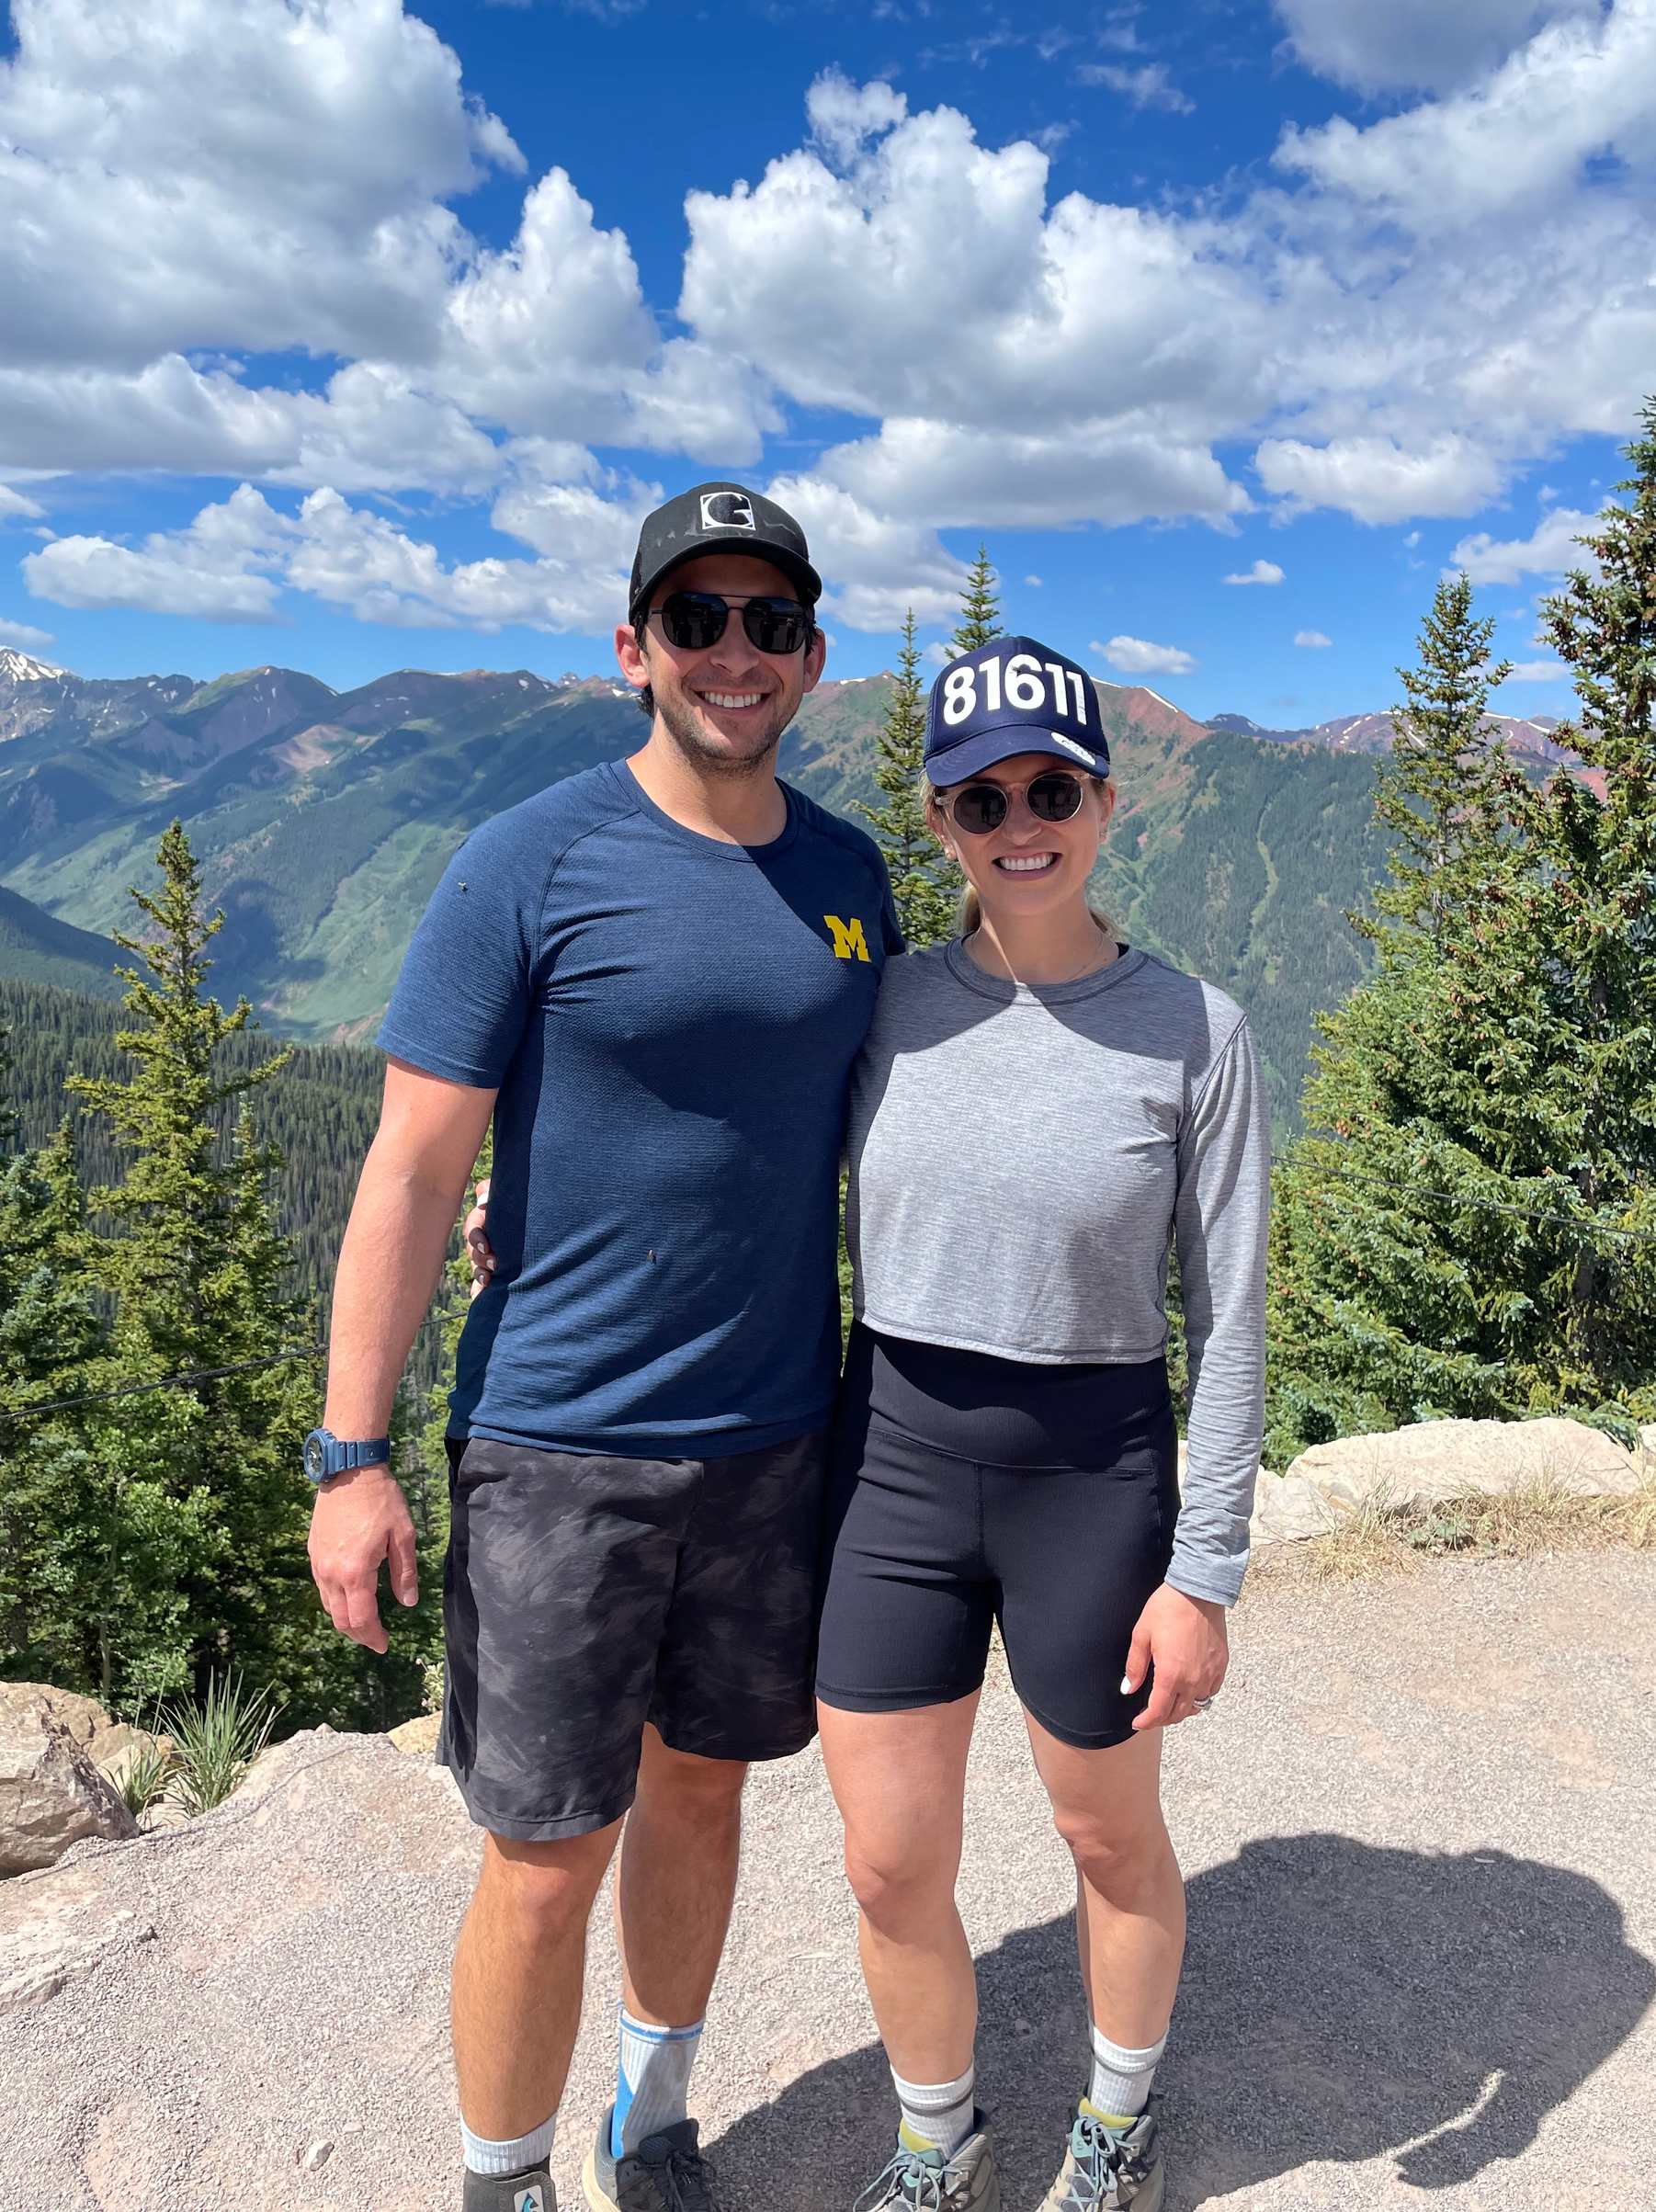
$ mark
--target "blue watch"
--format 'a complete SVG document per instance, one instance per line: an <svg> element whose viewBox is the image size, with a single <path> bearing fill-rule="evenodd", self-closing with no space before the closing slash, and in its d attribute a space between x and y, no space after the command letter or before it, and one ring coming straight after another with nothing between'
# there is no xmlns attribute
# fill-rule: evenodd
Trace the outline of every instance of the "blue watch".
<svg viewBox="0 0 1656 2212"><path fill-rule="evenodd" d="M322 1426L308 1434L303 1446L303 1469L312 1484L320 1485L334 1476L359 1467L389 1463L391 1452L389 1435L367 1441L344 1441Z"/></svg>

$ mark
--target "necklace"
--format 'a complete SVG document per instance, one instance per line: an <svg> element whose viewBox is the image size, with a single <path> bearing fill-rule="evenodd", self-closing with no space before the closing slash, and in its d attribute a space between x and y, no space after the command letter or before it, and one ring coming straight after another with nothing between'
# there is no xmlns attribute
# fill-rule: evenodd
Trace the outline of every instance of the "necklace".
<svg viewBox="0 0 1656 2212"><path fill-rule="evenodd" d="M1061 976L1043 979L1040 985L1025 987L1053 988L1083 979L1114 959L1117 949L1114 940L1095 924L1100 942L1093 954L1072 972ZM986 968L986 972L996 973L970 948L981 935L981 928L961 941L975 964ZM1019 985L1023 980L1015 975L997 946L996 956L1004 970L1004 979Z"/></svg>

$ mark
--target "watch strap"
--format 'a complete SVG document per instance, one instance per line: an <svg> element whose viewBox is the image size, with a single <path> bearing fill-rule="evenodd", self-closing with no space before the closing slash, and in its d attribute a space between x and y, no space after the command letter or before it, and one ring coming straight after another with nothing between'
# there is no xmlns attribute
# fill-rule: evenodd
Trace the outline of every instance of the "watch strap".
<svg viewBox="0 0 1656 2212"><path fill-rule="evenodd" d="M339 1439L324 1427L312 1431L305 1440L303 1461L308 1479L319 1485L338 1474L362 1467L390 1463L391 1443L389 1436L369 1439Z"/></svg>
<svg viewBox="0 0 1656 2212"><path fill-rule="evenodd" d="M366 1440L332 1440L332 1457L338 1460L332 1471L339 1472L360 1467L389 1462L391 1456L391 1440L388 1436Z"/></svg>

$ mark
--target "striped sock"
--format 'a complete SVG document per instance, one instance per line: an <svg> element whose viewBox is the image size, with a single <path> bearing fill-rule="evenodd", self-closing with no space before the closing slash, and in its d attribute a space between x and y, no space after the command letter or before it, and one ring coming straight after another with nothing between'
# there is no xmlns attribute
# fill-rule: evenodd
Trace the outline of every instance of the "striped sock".
<svg viewBox="0 0 1656 2212"><path fill-rule="evenodd" d="M611 2151L618 2158L637 2148L646 2138L686 2118L687 2086L704 2022L676 2028L651 2025L635 2020L623 2006L619 2011L619 2054L618 2088L611 2127Z"/></svg>
<svg viewBox="0 0 1656 2212"><path fill-rule="evenodd" d="M1082 2107L1108 2125L1126 2125L1145 2110L1155 2069L1167 2043L1166 2032L1152 2045L1137 2050L1116 2046L1095 2025L1091 2031L1093 2070L1088 2091Z"/></svg>
<svg viewBox="0 0 1656 2212"><path fill-rule="evenodd" d="M975 2064L970 2063L961 2077L942 2084L913 2084L891 2071L901 2107L899 2142L910 2150L938 2150L947 2159L971 2133L975 2109L974 2093Z"/></svg>
<svg viewBox="0 0 1656 2212"><path fill-rule="evenodd" d="M460 2125L464 2160L467 2168L479 2174L501 2176L520 2172L550 2159L558 2115L556 2111L537 2128L517 2138L499 2140L475 2136L462 2119Z"/></svg>

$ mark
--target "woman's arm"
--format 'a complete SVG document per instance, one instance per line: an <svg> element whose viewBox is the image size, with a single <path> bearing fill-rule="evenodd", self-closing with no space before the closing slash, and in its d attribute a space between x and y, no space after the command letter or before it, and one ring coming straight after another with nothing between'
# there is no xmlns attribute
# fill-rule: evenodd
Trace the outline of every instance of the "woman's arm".
<svg viewBox="0 0 1656 2212"><path fill-rule="evenodd" d="M1248 1559L1248 1530L1264 1430L1265 1347L1265 1304L1271 1140L1266 1094L1256 1046L1244 1023L1215 1063L1180 1140L1174 1222L1189 1357L1190 1397L1184 1497L1168 1582L1193 1598L1231 1605L1239 1594Z"/></svg>
<svg viewBox="0 0 1656 2212"><path fill-rule="evenodd" d="M1263 1432L1265 1368L1265 1276L1270 1162L1268 1117L1263 1074L1251 1034L1243 1023L1213 1067L1179 1143L1174 1225L1184 1299L1191 1387L1183 1501L1168 1576L1148 1602L1136 1626L1122 1688L1135 1693L1153 1663L1151 1700L1132 1725L1140 1730L1185 1720L1220 1688L1229 1661L1225 1610L1238 1596L1248 1557L1248 1528Z"/></svg>

